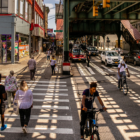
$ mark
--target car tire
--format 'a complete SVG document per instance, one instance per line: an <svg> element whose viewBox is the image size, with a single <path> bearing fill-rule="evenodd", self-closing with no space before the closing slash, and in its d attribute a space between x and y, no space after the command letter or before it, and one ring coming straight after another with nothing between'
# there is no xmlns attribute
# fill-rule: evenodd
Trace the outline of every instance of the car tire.
<svg viewBox="0 0 140 140"><path fill-rule="evenodd" d="M137 64L137 63L134 59L134 66L138 65Z"/></svg>
<svg viewBox="0 0 140 140"><path fill-rule="evenodd" d="M107 61L106 59L105 62L105 66L108 66Z"/></svg>
<svg viewBox="0 0 140 140"><path fill-rule="evenodd" d="M72 60L72 63L74 63L74 60Z"/></svg>

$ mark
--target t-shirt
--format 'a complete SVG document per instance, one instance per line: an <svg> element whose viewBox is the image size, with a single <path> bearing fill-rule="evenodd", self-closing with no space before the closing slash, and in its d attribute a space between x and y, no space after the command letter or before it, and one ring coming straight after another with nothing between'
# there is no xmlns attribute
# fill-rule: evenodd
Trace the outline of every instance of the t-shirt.
<svg viewBox="0 0 140 140"><path fill-rule="evenodd" d="M88 109L92 109L93 108L93 104L95 97L98 97L99 95L98 91L97 90L94 94L93 92L93 95L91 95L89 89L88 89L84 90L84 91L82 95L86 95L85 103L85 107ZM83 109L83 104L82 107Z"/></svg>
<svg viewBox="0 0 140 140"><path fill-rule="evenodd" d="M119 63L118 68L120 68L120 72L122 72L126 71L126 68L128 68L126 64L123 66L120 64Z"/></svg>
<svg viewBox="0 0 140 140"><path fill-rule="evenodd" d="M51 52L52 51L47 51L47 56L50 56Z"/></svg>
<svg viewBox="0 0 140 140"><path fill-rule="evenodd" d="M56 59L51 59L51 66L54 66L56 63Z"/></svg>
<svg viewBox="0 0 140 140"><path fill-rule="evenodd" d="M1 104L4 102L2 94L6 93L5 88L3 85L0 85L0 98L1 102L0 106L1 108Z"/></svg>

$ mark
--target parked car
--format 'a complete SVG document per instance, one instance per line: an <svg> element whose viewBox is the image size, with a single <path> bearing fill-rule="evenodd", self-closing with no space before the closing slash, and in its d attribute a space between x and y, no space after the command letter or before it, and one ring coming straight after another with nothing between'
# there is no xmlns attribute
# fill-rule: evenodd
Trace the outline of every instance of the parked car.
<svg viewBox="0 0 140 140"><path fill-rule="evenodd" d="M140 63L140 52L138 52L134 54L130 53L128 53L128 54L124 56L124 61L127 63L133 63L135 65L139 65Z"/></svg>
<svg viewBox="0 0 140 140"><path fill-rule="evenodd" d="M130 52L127 50L120 49L120 53L121 55L128 54ZM112 50L117 52L118 53L119 48L113 48Z"/></svg>
<svg viewBox="0 0 140 140"><path fill-rule="evenodd" d="M79 61L86 63L86 56L85 52L81 49L77 48L73 48L72 51L69 52L69 56L72 61L72 62Z"/></svg>
<svg viewBox="0 0 140 140"><path fill-rule="evenodd" d="M123 60L121 56L119 56L119 54L115 51L103 51L101 54L101 62L104 62L107 67L108 64L113 65L117 65Z"/></svg>
<svg viewBox="0 0 140 140"><path fill-rule="evenodd" d="M89 47L87 48L88 52L91 52L91 55L96 56L97 56L99 52L96 47Z"/></svg>

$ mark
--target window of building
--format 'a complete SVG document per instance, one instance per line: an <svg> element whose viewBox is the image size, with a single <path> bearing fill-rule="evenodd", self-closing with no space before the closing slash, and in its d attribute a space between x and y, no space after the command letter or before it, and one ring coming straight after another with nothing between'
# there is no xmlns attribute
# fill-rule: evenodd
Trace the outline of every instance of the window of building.
<svg viewBox="0 0 140 140"><path fill-rule="evenodd" d="M20 16L23 17L23 11L24 7L23 9L24 5L24 0L20 0Z"/></svg>
<svg viewBox="0 0 140 140"><path fill-rule="evenodd" d="M0 0L0 13L8 13L8 0Z"/></svg>
<svg viewBox="0 0 140 140"><path fill-rule="evenodd" d="M15 0L15 13L18 14L19 12L19 0Z"/></svg>
<svg viewBox="0 0 140 140"><path fill-rule="evenodd" d="M28 20L28 2L26 0L25 7L25 20Z"/></svg>

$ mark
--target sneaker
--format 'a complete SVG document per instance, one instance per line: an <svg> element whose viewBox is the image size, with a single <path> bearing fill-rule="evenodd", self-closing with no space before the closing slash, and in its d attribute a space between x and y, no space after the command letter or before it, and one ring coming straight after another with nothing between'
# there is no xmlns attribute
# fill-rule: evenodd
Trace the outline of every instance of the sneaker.
<svg viewBox="0 0 140 140"><path fill-rule="evenodd" d="M24 133L27 133L27 131L26 127L22 127Z"/></svg>
<svg viewBox="0 0 140 140"><path fill-rule="evenodd" d="M7 128L7 124L5 124L4 127L1 127L1 131L5 130Z"/></svg>

